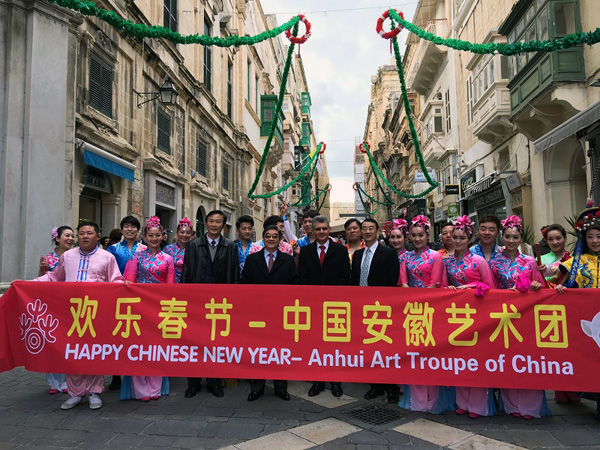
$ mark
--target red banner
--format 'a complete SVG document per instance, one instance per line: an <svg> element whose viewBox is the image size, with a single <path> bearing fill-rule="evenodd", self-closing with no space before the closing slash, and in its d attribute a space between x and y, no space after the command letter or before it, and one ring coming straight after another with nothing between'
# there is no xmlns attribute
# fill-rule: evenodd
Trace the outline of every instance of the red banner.
<svg viewBox="0 0 600 450"><path fill-rule="evenodd" d="M0 372L21 366L33 371L79 374L191 376L235 378L297 379L302 380L550 389L600 392L600 293L593 289L568 291L561 296L551 289L523 294L511 291L489 291L484 299L475 297L473 291L456 292L440 289L289 286L129 284L16 282L0 300Z"/></svg>

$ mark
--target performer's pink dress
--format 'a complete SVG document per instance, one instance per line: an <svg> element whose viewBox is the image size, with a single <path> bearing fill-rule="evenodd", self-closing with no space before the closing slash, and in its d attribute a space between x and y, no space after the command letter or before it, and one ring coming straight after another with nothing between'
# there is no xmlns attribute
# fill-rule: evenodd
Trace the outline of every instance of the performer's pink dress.
<svg viewBox="0 0 600 450"><path fill-rule="evenodd" d="M163 251L160 251L153 256L150 250L147 248L137 252L134 256L127 264L125 268L124 277L126 281L141 283L175 283L176 278L174 261L173 258ZM129 385L129 380L124 380L121 392L121 401L133 397L137 399L156 399L163 395L168 395L168 378L157 376L131 376L131 382ZM131 393L128 391L131 383Z"/></svg>
<svg viewBox="0 0 600 450"><path fill-rule="evenodd" d="M492 273L487 262L483 257L471 254L468 249L460 260L455 255L451 255L444 259L449 285L457 287L479 283L483 283L491 289L496 288ZM472 413L481 416L491 416L496 414L496 410L495 401L492 389L486 388L464 387L456 387L456 403L457 411L461 411Z"/></svg>
<svg viewBox="0 0 600 450"><path fill-rule="evenodd" d="M400 284L408 284L409 287L426 288L437 284L440 287L445 287L447 283L446 273L442 254L425 247L418 256L415 251L405 251L402 257L403 261L400 266ZM401 408L417 411L437 414L442 412L454 410L453 390L449 390L446 386L405 385L403 395L399 404Z"/></svg>
<svg viewBox="0 0 600 450"><path fill-rule="evenodd" d="M78 247L64 252L53 271L50 271L34 280L35 281L70 282L123 282L123 278L113 255L98 247L87 253L83 253ZM74 375L66 374L68 394L72 397L81 397L91 394L101 394L104 387L104 377L100 375Z"/></svg>
<svg viewBox="0 0 600 450"><path fill-rule="evenodd" d="M545 279L538 269L537 264L534 258L518 253L513 262L504 250L490 260L490 267L496 284L499 289L508 289L514 287L520 277L532 281L537 281L545 286ZM545 392L542 390L516 389L501 389L501 407L509 414L534 417L538 418L542 416L550 416L551 414L547 404Z"/></svg>

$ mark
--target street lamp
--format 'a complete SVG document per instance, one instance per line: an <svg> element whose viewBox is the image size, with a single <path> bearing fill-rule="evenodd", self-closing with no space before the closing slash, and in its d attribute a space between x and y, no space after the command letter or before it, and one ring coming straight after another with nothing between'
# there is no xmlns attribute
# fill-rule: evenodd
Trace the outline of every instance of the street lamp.
<svg viewBox="0 0 600 450"><path fill-rule="evenodd" d="M171 105L175 104L176 99L178 95L177 91L173 82L169 77L159 88L157 92L140 92L134 91L142 101L137 104L137 107L140 108L146 103L160 99L161 103L167 105ZM144 100L142 100L148 96L151 97Z"/></svg>

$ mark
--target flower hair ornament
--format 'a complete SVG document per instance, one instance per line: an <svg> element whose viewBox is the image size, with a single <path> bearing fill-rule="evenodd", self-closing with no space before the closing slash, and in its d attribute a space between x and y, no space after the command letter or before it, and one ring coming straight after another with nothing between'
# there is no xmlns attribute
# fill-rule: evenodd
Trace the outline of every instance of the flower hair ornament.
<svg viewBox="0 0 600 450"><path fill-rule="evenodd" d="M427 233L429 233L430 227L430 223L427 217L423 215L418 215L411 220L411 224L410 228L419 227L423 228L426 232Z"/></svg>
<svg viewBox="0 0 600 450"><path fill-rule="evenodd" d="M512 228L517 228L517 229L522 236L523 232L523 228L522 219L516 215L512 215L501 221L502 228L503 232L507 230L505 229Z"/></svg>
<svg viewBox="0 0 600 450"><path fill-rule="evenodd" d="M178 224L177 229L178 230L183 227L189 227L191 231L192 229L193 231L193 225L191 221L186 217L182 218L184 219L179 220Z"/></svg>
<svg viewBox="0 0 600 450"><path fill-rule="evenodd" d="M398 218L400 219L394 219L392 222L392 230L399 230L404 234L406 235L407 233L408 228L408 224L406 220L402 219Z"/></svg>
<svg viewBox="0 0 600 450"><path fill-rule="evenodd" d="M150 228L155 227L157 227L161 232L164 230L160 222L160 221L159 217L155 216L151 216L147 221L146 225L143 232L147 232Z"/></svg>
<svg viewBox="0 0 600 450"><path fill-rule="evenodd" d="M51 232L52 240L56 240L54 239L58 238L58 227L54 227Z"/></svg>
<svg viewBox="0 0 600 450"><path fill-rule="evenodd" d="M470 218L466 215L465 215L458 217L454 222L453 220L454 229L464 230L464 232L470 237L474 236L473 235L473 231L474 225Z"/></svg>
<svg viewBox="0 0 600 450"><path fill-rule="evenodd" d="M566 287L571 287L575 285L577 274L580 268L580 259L582 254L583 254L586 231L594 227L600 227L600 206L596 207L593 207L593 202L589 199L586 203L586 209L585 209L579 213L578 218L574 225L574 227L577 237L577 241L573 255L573 260L567 281L563 283Z"/></svg>

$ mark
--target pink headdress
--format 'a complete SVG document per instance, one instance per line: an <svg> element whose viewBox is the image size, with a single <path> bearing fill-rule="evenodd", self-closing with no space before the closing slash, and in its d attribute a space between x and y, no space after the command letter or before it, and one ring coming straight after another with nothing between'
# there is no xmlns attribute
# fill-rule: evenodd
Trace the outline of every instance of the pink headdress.
<svg viewBox="0 0 600 450"><path fill-rule="evenodd" d="M408 224L406 220L402 219L394 219L392 222L392 230L399 230L405 235L407 234L408 228Z"/></svg>
<svg viewBox="0 0 600 450"><path fill-rule="evenodd" d="M458 217L453 223L455 229L461 229L465 231L470 238L473 234L473 229L474 225L470 218L466 215L465 215Z"/></svg>
<svg viewBox="0 0 600 450"><path fill-rule="evenodd" d="M146 225L144 229L144 233L146 233L149 229L153 227L157 227L162 233L163 229L163 228L160 222L160 221L159 217L155 216L151 216L147 221Z"/></svg>
<svg viewBox="0 0 600 450"><path fill-rule="evenodd" d="M51 235L52 235L52 239L55 240L57 237L58 239L58 227L54 227L52 230Z"/></svg>
<svg viewBox="0 0 600 450"><path fill-rule="evenodd" d="M523 230L522 219L516 215L512 215L501 221L502 228L503 232L507 230L505 229L512 228L517 228L521 235L523 234Z"/></svg>
<svg viewBox="0 0 600 450"><path fill-rule="evenodd" d="M411 220L411 224L410 228L419 227L423 228L427 233L429 233L430 225L430 223L427 217L423 215L418 215Z"/></svg>
<svg viewBox="0 0 600 450"><path fill-rule="evenodd" d="M184 219L179 220L177 228L178 232L180 228L185 227L189 227L191 231L192 229L193 231L193 225L191 221L186 217L182 218Z"/></svg>

